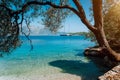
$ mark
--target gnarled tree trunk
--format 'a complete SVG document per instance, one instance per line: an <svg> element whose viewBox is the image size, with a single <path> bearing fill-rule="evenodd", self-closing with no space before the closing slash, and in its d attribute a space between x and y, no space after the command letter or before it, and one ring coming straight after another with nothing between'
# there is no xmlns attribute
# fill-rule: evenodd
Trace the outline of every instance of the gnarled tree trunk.
<svg viewBox="0 0 120 80"><path fill-rule="evenodd" d="M94 34L99 45L99 47L104 47L107 51L107 53L104 53L111 58L111 59L116 61L120 61L120 54L117 53L111 49L106 38L103 27L103 23L102 10L102 0L93 0L93 7L94 19L95 23L94 27L97 29L92 31Z"/></svg>
<svg viewBox="0 0 120 80"><path fill-rule="evenodd" d="M120 61L120 54L118 54L110 48L110 47L106 38L103 27L103 22L102 7L102 0L92 0L93 5L93 9L94 21L95 22L94 26L91 25L86 18L84 10L82 7L82 6L78 0L73 0L78 10L79 11L77 15L78 15L81 20L87 27L87 28L93 32L99 45L99 47L102 47L106 52L107 53L103 53L108 56L113 60L118 61Z"/></svg>

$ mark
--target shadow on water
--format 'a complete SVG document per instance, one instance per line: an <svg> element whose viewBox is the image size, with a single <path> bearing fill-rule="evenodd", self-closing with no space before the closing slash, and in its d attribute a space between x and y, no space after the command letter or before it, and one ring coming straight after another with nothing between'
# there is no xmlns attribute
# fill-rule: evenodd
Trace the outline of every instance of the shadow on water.
<svg viewBox="0 0 120 80"><path fill-rule="evenodd" d="M94 62L93 63L100 71L104 73L111 69L113 67L109 67L105 65L105 62L103 58L99 57L85 56L87 58L90 60L92 61L90 62ZM74 50L78 53L74 56L80 56L78 57L83 56L84 56L84 50L81 54L81 50Z"/></svg>
<svg viewBox="0 0 120 80"><path fill-rule="evenodd" d="M78 60L73 61L75 60L58 60L56 61L55 61L48 63L52 66L57 67L62 69L62 73L67 73L76 75L81 77L82 79L83 80L97 80L97 77L101 75L100 71L98 75L98 70L95 68L94 67L91 63L84 63Z"/></svg>
<svg viewBox="0 0 120 80"><path fill-rule="evenodd" d="M86 57L84 58L86 58L90 61L89 62L85 62L81 60L58 60L50 62L49 61L49 65L60 68L61 69L63 70L60 72L65 73L67 73L79 76L83 79L81 80L97 80L98 76L102 75L103 74L110 69L106 67L102 64L103 62L99 59L101 58ZM78 53L78 54L74 56L82 56L83 57L83 53L81 54L82 53Z"/></svg>

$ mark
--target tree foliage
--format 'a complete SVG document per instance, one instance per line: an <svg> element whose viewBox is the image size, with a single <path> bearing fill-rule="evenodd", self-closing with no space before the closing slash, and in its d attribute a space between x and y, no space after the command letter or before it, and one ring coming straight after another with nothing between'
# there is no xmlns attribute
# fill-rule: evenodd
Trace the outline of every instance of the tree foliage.
<svg viewBox="0 0 120 80"><path fill-rule="evenodd" d="M70 12L69 10L57 9L55 9L51 7L47 10L48 11L43 14L42 15L42 20L43 26L44 24L46 28L47 28L52 32L56 32L61 28L63 27L62 23L63 23Z"/></svg>
<svg viewBox="0 0 120 80"><path fill-rule="evenodd" d="M106 35L107 38L109 42L112 47L116 46L120 46L120 4L116 4L118 5L115 5L110 8L109 8L108 12L104 15L104 28Z"/></svg>
<svg viewBox="0 0 120 80"><path fill-rule="evenodd" d="M18 16L15 16L11 17L10 13L11 12L2 7L0 7L0 55L2 55L2 52L8 52L15 48L16 48L17 45L18 47L19 40L19 36L18 38L19 32L18 24L16 18Z"/></svg>
<svg viewBox="0 0 120 80"><path fill-rule="evenodd" d="M31 41L28 36L30 35L30 33L26 34L25 33L23 29L25 25L28 29L29 32L30 30L29 26L31 25L32 19L37 17L40 16L42 17L42 22L45 26L46 27L51 31L55 32L60 28L63 26L61 25L63 21L67 17L68 13L68 10L56 9L51 7L46 4L46 6L42 6L44 2L52 2L52 4L63 5L64 5L69 1L65 0L60 1L48 0L40 0L36 1L28 0L1 0L0 3L0 54L2 57L3 52L9 52L14 49L18 46L20 45L20 41L19 37L20 33L24 34L30 42L31 44ZM28 7L28 3L31 2L29 6ZM36 4L36 2L38 3L40 4Z"/></svg>
<svg viewBox="0 0 120 80"><path fill-rule="evenodd" d="M116 4L116 0L106 0L108 1L104 2L103 11L104 26L104 32L105 30L106 37L111 47L116 50L116 49L119 50L120 42L120 22L119 24L120 20L120 4L117 2ZM96 41L96 39L94 35L90 30L87 37L90 37L92 40L93 41L97 42Z"/></svg>

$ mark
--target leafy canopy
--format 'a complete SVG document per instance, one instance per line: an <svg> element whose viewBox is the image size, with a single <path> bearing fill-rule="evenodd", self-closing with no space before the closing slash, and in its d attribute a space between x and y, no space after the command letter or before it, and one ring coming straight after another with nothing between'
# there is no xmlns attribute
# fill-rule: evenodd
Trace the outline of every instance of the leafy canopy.
<svg viewBox="0 0 120 80"><path fill-rule="evenodd" d="M63 6L61 5L65 5L69 3L69 0L34 0L36 1L28 0L0 0L0 55L2 55L2 52L9 52L15 49L20 43L21 42L19 38L20 33L22 33L30 40L28 36L31 34L25 34L24 29L23 31L24 27L23 25L26 25L29 30L31 28L29 28L33 19L39 16L43 17L42 18L42 22L45 26L45 27L49 29L50 31L55 32L60 28L62 27L62 23L65 19L69 13L69 11L65 9L56 9L44 4L44 2L51 4L50 2L52 2L52 4ZM37 4L38 2L39 4L39 5ZM32 3L29 3L30 2ZM44 5L46 6L43 6ZM31 44L31 41L30 42Z"/></svg>

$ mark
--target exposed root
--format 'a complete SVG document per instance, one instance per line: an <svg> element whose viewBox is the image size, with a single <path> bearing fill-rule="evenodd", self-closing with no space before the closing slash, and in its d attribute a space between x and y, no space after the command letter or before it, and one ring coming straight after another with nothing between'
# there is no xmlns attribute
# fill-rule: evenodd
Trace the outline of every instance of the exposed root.
<svg viewBox="0 0 120 80"><path fill-rule="evenodd" d="M85 56L89 56L98 57L103 57L108 56L111 61L113 61L120 62L120 54L118 53L117 53L111 49L110 52L107 48L103 47L93 48L95 47L91 48L87 48L84 53Z"/></svg>

